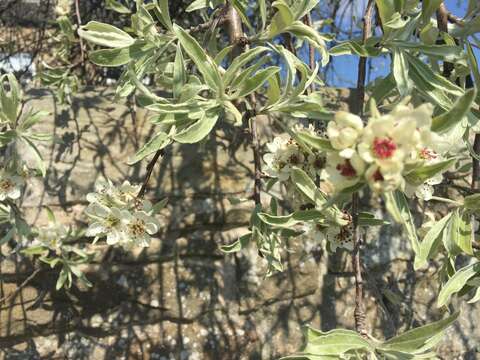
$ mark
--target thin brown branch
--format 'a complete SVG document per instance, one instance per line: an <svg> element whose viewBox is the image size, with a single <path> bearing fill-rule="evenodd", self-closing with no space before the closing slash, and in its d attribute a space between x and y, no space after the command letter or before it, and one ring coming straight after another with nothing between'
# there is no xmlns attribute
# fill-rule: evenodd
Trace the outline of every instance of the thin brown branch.
<svg viewBox="0 0 480 360"><path fill-rule="evenodd" d="M151 176L155 165L159 158L164 156L165 152L164 149L159 149L155 154L149 163L148 163L146 168L147 172L140 190L137 196L138 200L144 197L148 184L149 180Z"/></svg>
<svg viewBox="0 0 480 360"><path fill-rule="evenodd" d="M6 303L9 300L13 298L37 275L41 270L42 269L38 268L29 276L16 288L14 292L8 295L1 298L0 299L0 304Z"/></svg>
<svg viewBox="0 0 480 360"><path fill-rule="evenodd" d="M206 31L211 29L215 29L217 26L221 26L225 24L228 20L227 15L227 8L229 7L224 6L220 11L217 16L214 17L208 21L189 28L188 31L191 33Z"/></svg>
<svg viewBox="0 0 480 360"><path fill-rule="evenodd" d="M361 241L358 224L359 204L359 195L356 191L352 196L352 211L354 248L352 256L352 262L355 275L355 307L354 314L356 331L363 336L367 338L368 334L366 327L366 318L364 300L362 269L362 262L360 250L361 248ZM365 99L366 57L361 57L359 62L357 86L358 101L356 110L359 115L363 117L363 111ZM369 0L365 12L363 20L363 34L362 38L364 44L371 35L372 31L372 18L375 1Z"/></svg>
<svg viewBox="0 0 480 360"><path fill-rule="evenodd" d="M437 16L437 25L439 30L443 32L448 33L448 25L449 13L444 3L442 2L437 10L436 14ZM454 68L454 66L451 62L444 61L443 66L443 76L447 78L449 78Z"/></svg>

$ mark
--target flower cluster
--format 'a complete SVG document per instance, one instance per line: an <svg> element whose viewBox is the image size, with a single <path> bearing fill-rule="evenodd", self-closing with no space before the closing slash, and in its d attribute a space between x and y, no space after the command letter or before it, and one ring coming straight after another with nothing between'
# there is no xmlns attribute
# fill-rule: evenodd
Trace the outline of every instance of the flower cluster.
<svg viewBox="0 0 480 360"><path fill-rule="evenodd" d="M159 223L152 215L152 204L146 200L136 198L141 186L131 185L127 180L120 186L116 187L110 180L105 180L101 179L96 182L95 187L95 192L87 194L87 199L90 203L85 212L90 220L89 226L86 232L87 236L95 237L95 241L102 237L106 237L107 244L112 245L117 244L126 248L130 248L134 246L141 246L145 247L149 245L152 235L158 232L159 228Z"/></svg>
<svg viewBox="0 0 480 360"><path fill-rule="evenodd" d="M336 113L334 120L328 123L327 133L330 143L335 151L328 154L325 180L329 180L337 191L354 185L360 181L366 181L374 192L378 193L399 189L406 190L411 194L415 193L420 197L428 199L433 193L431 186L441 182L441 175L437 175L418 187L409 185L405 180L404 174L419 166L430 165L443 160L436 148L436 135L431 131L432 115L433 108L427 103L416 108L412 108L404 105L399 105L388 114L371 117L365 127L358 116L345 112Z"/></svg>
<svg viewBox="0 0 480 360"><path fill-rule="evenodd" d="M291 171L294 166L302 169L313 177L320 175L325 163L325 158L324 154L316 151L308 152L304 149L292 138L288 136L280 136L274 138L272 142L266 144L269 152L264 155L264 160L266 164L265 173L270 176L284 182L289 180ZM315 135L315 131L312 125L307 128L296 126L294 132L305 131Z"/></svg>

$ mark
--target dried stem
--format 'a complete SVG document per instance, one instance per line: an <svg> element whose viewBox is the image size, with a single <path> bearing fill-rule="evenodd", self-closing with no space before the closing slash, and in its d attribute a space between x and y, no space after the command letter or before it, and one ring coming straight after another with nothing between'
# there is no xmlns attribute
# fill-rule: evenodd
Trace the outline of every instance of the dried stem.
<svg viewBox="0 0 480 360"><path fill-rule="evenodd" d="M354 248L352 256L353 269L355 274L355 307L354 314L356 331L363 336L367 337L365 308L363 290L362 265L360 250L361 246L361 242L358 224L359 202L359 195L356 191L352 196L352 216L354 229L353 234ZM357 90L358 100L356 112L363 117L363 112L365 97L365 90L366 68L367 58L361 57L359 62L358 73ZM374 0L369 0L363 20L363 43L371 36L372 28L372 16L375 3Z"/></svg>
<svg viewBox="0 0 480 360"><path fill-rule="evenodd" d="M477 133L475 136L473 148L474 154L476 156L472 156L472 177L471 188L473 191L478 190L480 190L480 163L477 157L480 156L480 134Z"/></svg>

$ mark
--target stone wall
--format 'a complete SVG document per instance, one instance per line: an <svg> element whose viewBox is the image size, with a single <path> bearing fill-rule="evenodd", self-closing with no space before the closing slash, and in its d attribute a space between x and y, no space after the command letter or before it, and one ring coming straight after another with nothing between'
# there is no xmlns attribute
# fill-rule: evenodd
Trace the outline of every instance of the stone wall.
<svg viewBox="0 0 480 360"><path fill-rule="evenodd" d="M205 144L177 146L168 149L165 157L156 165L148 195L154 201L168 196L169 204L160 217L164 227L149 248L126 252L99 244L93 264L85 269L93 288L74 287L69 291L55 292L56 270L42 270L6 304L0 306L0 358L15 359L272 359L297 351L303 342L301 327L307 324L326 330L338 327L353 328L354 283L348 254L340 253L328 257L318 245L306 239L294 239L288 244L291 250L285 257L285 271L265 279L265 264L253 248L235 255L223 255L218 249L218 245L230 243L245 231L253 203L230 204L229 197L247 197L251 194L252 176L252 156L247 137L238 129L222 124ZM134 121L130 107L113 102L112 90L99 88L78 93L71 106L59 106L47 90L30 90L28 106L51 111L53 115L37 128L54 134L58 141L42 148L49 166L47 178L31 186L23 202L29 219L38 225L47 222L38 207L48 206L54 210L59 221L80 226L84 223L85 194L92 189L95 179L102 175L118 181L141 181L145 171L145 162L129 167L125 161L154 132L146 120L148 115L139 110ZM367 249L366 297L369 326L376 337L383 338L439 318L444 314L433 305L437 288L435 263L426 271L414 272L408 243L395 226L369 230ZM476 347L480 339L480 329L475 326L479 316L478 306L462 304L462 317L439 348L445 359L477 359ZM35 265L12 254L3 257L0 264L1 296L7 296L32 274ZM350 91L332 89L325 92L326 103L332 108L347 108ZM263 140L270 137L273 129L266 119L260 119ZM4 245L1 254L12 252Z"/></svg>

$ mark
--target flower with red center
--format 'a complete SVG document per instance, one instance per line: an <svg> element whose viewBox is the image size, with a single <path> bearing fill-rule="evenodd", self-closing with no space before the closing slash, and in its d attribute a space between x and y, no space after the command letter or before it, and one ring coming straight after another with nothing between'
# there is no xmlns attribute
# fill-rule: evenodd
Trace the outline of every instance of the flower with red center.
<svg viewBox="0 0 480 360"><path fill-rule="evenodd" d="M377 169L377 171L372 175L372 179L376 182L385 180L384 179L384 178L379 169Z"/></svg>
<svg viewBox="0 0 480 360"><path fill-rule="evenodd" d="M356 170L353 167L349 159L346 159L343 164L338 164L336 167L336 168L340 173L342 176L349 177L355 177L357 174Z"/></svg>
<svg viewBox="0 0 480 360"><path fill-rule="evenodd" d="M391 138L375 138L373 142L373 150L375 154L378 158L383 159L391 158L397 148L397 145L393 142Z"/></svg>
<svg viewBox="0 0 480 360"><path fill-rule="evenodd" d="M429 161L434 160L438 158L438 154L434 151L430 149L426 148L422 148L420 151L420 155L419 153L420 158Z"/></svg>

